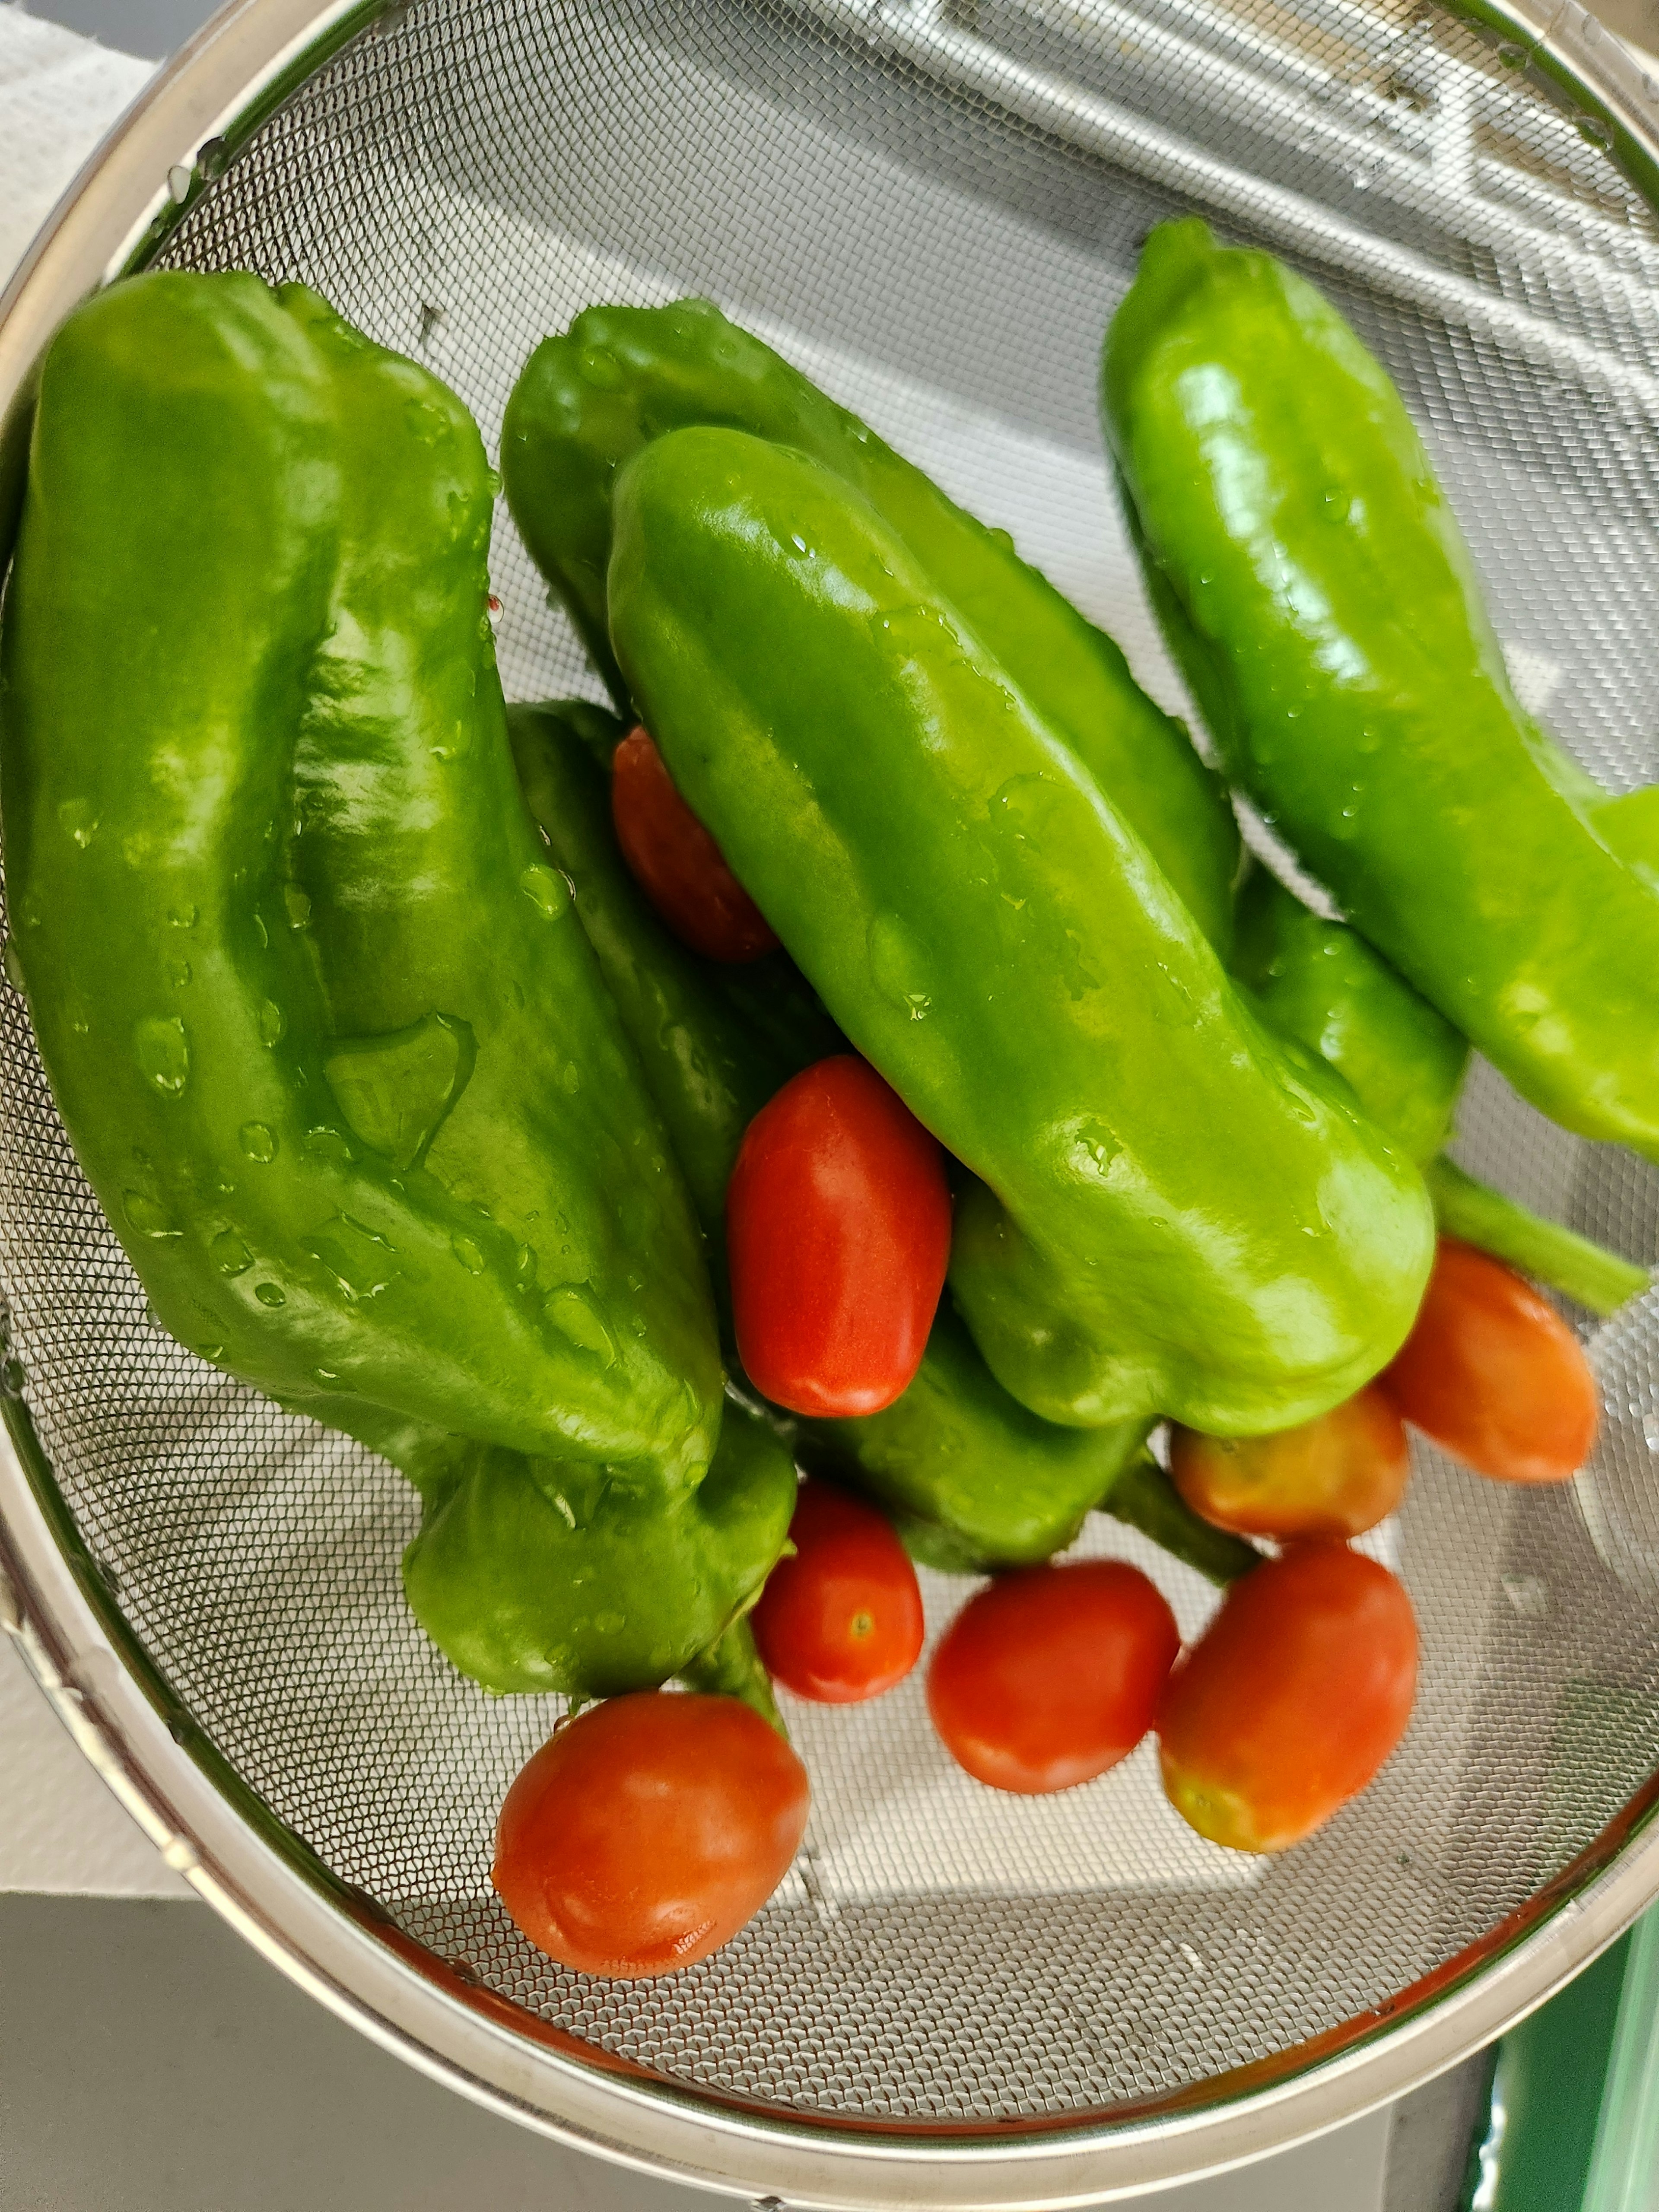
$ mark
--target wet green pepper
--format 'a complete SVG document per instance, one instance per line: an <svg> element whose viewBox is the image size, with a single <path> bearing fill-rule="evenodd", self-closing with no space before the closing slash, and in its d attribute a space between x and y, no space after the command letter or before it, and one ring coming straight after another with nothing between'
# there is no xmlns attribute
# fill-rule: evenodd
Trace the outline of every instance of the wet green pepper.
<svg viewBox="0 0 1659 2212"><path fill-rule="evenodd" d="M1468 1058L1468 1044L1352 928L1315 915L1264 867L1252 866L1241 893L1232 965L1273 1025L1323 1056L1350 1085L1364 1112L1423 1168L1441 1231L1476 1245L1605 1316L1648 1286L1647 1272L1484 1184L1437 1152L1446 1139Z"/></svg>
<svg viewBox="0 0 1659 2212"><path fill-rule="evenodd" d="M718 1281L723 1279L725 1188L749 1119L794 1074L827 1051L847 1048L836 1031L826 1046L808 1022L784 1040L726 995L736 977L750 994L771 988L793 1004L792 971L782 954L733 971L690 954L659 923L623 865L612 833L605 787L591 738L620 735L620 723L601 731L596 709L568 703L508 709L520 782L556 861L575 886L575 905L641 1056L700 1212ZM949 1305L941 1309L918 1376L893 1406L863 1419L784 1424L802 1459L854 1480L890 1508L917 1556L963 1571L1041 1559L1066 1547L1137 1453L1147 1430L1144 1419L1090 1431L1060 1429L1032 1415L994 1382Z"/></svg>
<svg viewBox="0 0 1659 2212"><path fill-rule="evenodd" d="M428 1633L459 1669L495 1692L554 1692L595 1698L658 1684L700 1662L757 1595L786 1540L798 1491L793 1459L766 1422L729 1402L713 1465L696 1490L670 1502L628 1486L603 1468L539 1460L486 1446L476 1446L453 1479L428 1498L420 1532L404 1556L404 1584L411 1607Z"/></svg>
<svg viewBox="0 0 1659 2212"><path fill-rule="evenodd" d="M94 297L64 325L44 363L21 538L5 607L1 775L13 970L27 992L44 1061L75 1149L166 1327L204 1356L301 1410L398 1450L434 1481L457 1451L443 1433L618 1470L634 1489L672 1496L698 1482L712 1455L723 1401L711 1298L685 1189L559 872L547 865L515 785L485 607L493 483L475 427L457 398L422 369L372 345L301 287L274 293L252 276L143 275Z"/></svg>
<svg viewBox="0 0 1659 2212"><path fill-rule="evenodd" d="M662 308L592 306L533 353L510 398L502 429L501 463L508 502L531 554L565 603L580 636L621 708L629 695L610 639L605 583L611 548L611 488L617 468L650 440L682 427L715 425L741 429L811 455L869 501L1058 736L1071 745L1146 845L1212 941L1224 946L1231 923L1230 890L1240 854L1236 823L1219 782L1196 755L1182 725L1160 709L1138 687L1119 648L1018 555L1006 533L987 529L797 370L706 301L686 300Z"/></svg>
<svg viewBox="0 0 1659 2212"><path fill-rule="evenodd" d="M1368 939L1534 1104L1571 1129L1659 1156L1659 1027L1652 1018L1659 951L1659 891L1613 852L1597 826L1595 787L1517 705L1463 542L1398 392L1340 316L1310 285L1265 254L1218 248L1203 223L1189 219L1155 229L1106 339L1102 390L1106 427L1165 632L1209 722L1227 769Z"/></svg>
<svg viewBox="0 0 1659 2212"><path fill-rule="evenodd" d="M1419 1178L1339 1093L1327 1069L1273 1038L1248 1009L1145 846L937 586L927 566L846 481L804 455L728 429L688 428L646 445L616 476L608 605L617 656L677 781L842 1029L976 1180L960 1196L951 1279L955 1299L997 1379L1036 1413L1081 1426L1167 1414L1218 1434L1287 1427L1347 1395L1385 1363L1410 1326L1432 1255L1432 1216Z"/></svg>

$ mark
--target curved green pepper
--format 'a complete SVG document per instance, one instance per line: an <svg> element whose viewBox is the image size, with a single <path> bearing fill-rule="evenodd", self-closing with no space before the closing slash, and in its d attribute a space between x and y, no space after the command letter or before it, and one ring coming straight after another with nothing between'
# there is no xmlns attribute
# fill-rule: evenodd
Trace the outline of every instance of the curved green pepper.
<svg viewBox="0 0 1659 2212"><path fill-rule="evenodd" d="M604 1468L538 1460L486 1446L477 1447L455 1480L428 1499L420 1532L404 1555L404 1585L412 1609L428 1633L459 1669L492 1691L605 1697L667 1680L714 1644L758 1593L787 1537L798 1491L792 1457L765 1421L729 1401L713 1465L695 1492L669 1502L625 1486Z"/></svg>
<svg viewBox="0 0 1659 2212"><path fill-rule="evenodd" d="M723 1279L725 1189L749 1120L796 1072L846 1042L836 1031L828 1048L805 1023L790 1046L726 995L733 977L761 993L768 981L790 1003L792 971L781 953L739 969L721 969L685 951L659 922L623 865L611 830L605 787L589 741L600 710L563 704L509 708L509 726L523 789L556 860L575 885L575 905L647 1074L703 1221L717 1281ZM890 1506L918 1557L959 1570L1041 1560L1068 1544L1138 1452L1147 1430L1144 1419L1087 1431L1059 1428L1032 1415L994 1382L949 1305L941 1306L918 1375L894 1405L863 1419L787 1424L802 1460L854 1480ZM607 718L612 744L622 726Z"/></svg>
<svg viewBox="0 0 1659 2212"><path fill-rule="evenodd" d="M1315 915L1267 869L1258 864L1250 866L1238 898L1231 972L1249 988L1271 1025L1323 1057L1349 1084L1366 1115L1419 1167L1427 1164L1446 1143L1470 1056L1467 1041L1352 929Z"/></svg>
<svg viewBox="0 0 1659 2212"><path fill-rule="evenodd" d="M1313 289L1265 254L1222 249L1191 219L1155 229L1107 337L1102 384L1105 422L1170 646L1194 687L1228 769L1359 929L1534 1103L1569 1128L1659 1156L1659 1028L1651 1018L1659 957L1659 894L1600 834L1594 785L1518 707L1462 541L1398 392L1339 315Z"/></svg>
<svg viewBox="0 0 1659 2212"><path fill-rule="evenodd" d="M678 428L706 424L740 429L811 455L869 501L1058 736L1068 742L1147 847L1212 941L1224 947L1240 848L1235 819L1218 781L1194 750L1185 730L1137 686L1121 650L1016 553L1007 534L987 529L780 356L705 301L688 300L659 308L594 306L538 348L516 383L504 417L501 461L509 504L531 555L557 592L620 708L628 694L610 639L606 599L612 481L618 466L649 441Z"/></svg>
<svg viewBox="0 0 1659 2212"><path fill-rule="evenodd" d="M1 770L13 954L65 1127L165 1327L209 1358L319 1419L380 1438L409 1424L534 1453L605 1462L664 1493L696 1483L710 1461L722 1403L712 1304L685 1191L559 874L546 865L514 783L485 608L492 483L475 428L455 397L421 369L370 344L301 287L274 294L255 276L157 273L116 286L79 309L54 341L43 370L22 528L6 605Z"/></svg>
<svg viewBox="0 0 1659 2212"><path fill-rule="evenodd" d="M617 655L679 786L846 1033L976 1178L959 1199L951 1279L956 1300L997 1379L1036 1413L1080 1426L1165 1413L1216 1434L1290 1426L1347 1395L1385 1363L1409 1328L1432 1256L1432 1219L1420 1179L1337 1091L1327 1070L1277 1042L1248 1010L1150 854L896 535L845 481L805 456L733 431L692 428L653 441L617 473L608 605Z"/></svg>
<svg viewBox="0 0 1659 2212"><path fill-rule="evenodd" d="M1352 927L1314 915L1266 869L1255 866L1241 893L1233 966L1273 1026L1323 1056L1352 1087L1364 1112L1422 1167L1440 1230L1499 1257L1602 1315L1609 1315L1649 1285L1647 1272L1480 1182L1437 1152L1446 1139L1469 1055L1466 1042Z"/></svg>

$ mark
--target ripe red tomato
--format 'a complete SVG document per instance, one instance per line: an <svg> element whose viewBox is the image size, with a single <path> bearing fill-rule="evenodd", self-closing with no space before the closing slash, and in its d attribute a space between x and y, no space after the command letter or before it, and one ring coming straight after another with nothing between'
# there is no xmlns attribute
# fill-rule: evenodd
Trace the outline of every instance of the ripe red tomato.
<svg viewBox="0 0 1659 2212"><path fill-rule="evenodd" d="M1006 1791L1040 1795L1067 1789L1103 1772L1127 1755L1152 1724L1161 1692L1181 1645L1171 1609L1150 1578L1125 1563L1097 1560L1029 1567L998 1577L970 1600L947 1630L929 1668L927 1697L935 1728L954 1758L975 1778Z"/></svg>
<svg viewBox="0 0 1659 2212"><path fill-rule="evenodd" d="M1409 1477L1409 1451L1403 1424L1391 1400L1373 1386L1322 1416L1285 1431L1245 1438L1215 1438L1177 1427L1171 1433L1170 1470L1176 1486L1189 1508L1212 1524L1246 1536L1344 1540L1375 1527L1399 1505Z"/></svg>
<svg viewBox="0 0 1659 2212"><path fill-rule="evenodd" d="M611 764L611 807L617 840L629 868L668 927L689 946L708 957L727 963L746 963L776 947L779 941L752 899L732 874L714 840L682 798L654 742L642 726L635 728L617 747Z"/></svg>
<svg viewBox="0 0 1659 2212"><path fill-rule="evenodd" d="M1158 1721L1164 1789L1175 1808L1197 1832L1234 1849L1279 1852L1304 1838L1371 1780L1405 1733L1414 1698L1419 1647L1414 1616L1404 1587L1385 1567L1338 1544L1307 1544L1251 1571L1232 1585L1209 1629L1183 1656L1169 1682Z"/></svg>
<svg viewBox="0 0 1659 2212"><path fill-rule="evenodd" d="M1487 1255L1453 1239L1441 1238L1434 1269L1412 1334L1379 1381L1405 1418L1444 1450L1478 1473L1511 1482L1547 1483L1568 1480L1589 1458L1599 1422L1595 1380L1577 1338L1553 1307L1520 1275Z"/></svg>
<svg viewBox="0 0 1659 2212"><path fill-rule="evenodd" d="M584 1973L631 1978L663 1975L702 1960L728 1941L763 1905L788 1869L805 1827L810 1796L805 1771L790 1747L748 1706L732 1698L644 1691L608 1700L562 1723L515 1778L499 1814L492 1881L512 1919L534 1944L561 1964Z"/></svg>
<svg viewBox="0 0 1659 2212"><path fill-rule="evenodd" d="M789 1532L796 1552L774 1566L751 1619L761 1656L773 1676L801 1697L828 1704L860 1701L881 1695L908 1674L920 1654L926 1632L922 1604L914 1567L890 1523L875 1507L826 1482L809 1478L802 1486Z"/></svg>
<svg viewBox="0 0 1659 2212"><path fill-rule="evenodd" d="M805 1416L836 1417L872 1414L901 1396L918 1369L944 1284L951 1237L951 1204L941 1148L871 1066L853 1055L836 1055L805 1070L783 1087L749 1123L727 1189L726 1242L736 1336L742 1364L760 1392Z"/></svg>

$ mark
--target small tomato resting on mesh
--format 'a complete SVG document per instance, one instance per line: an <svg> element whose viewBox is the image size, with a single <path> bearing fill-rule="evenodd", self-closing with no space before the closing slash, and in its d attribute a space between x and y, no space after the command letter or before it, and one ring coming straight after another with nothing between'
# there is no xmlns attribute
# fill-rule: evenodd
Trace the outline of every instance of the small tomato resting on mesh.
<svg viewBox="0 0 1659 2212"><path fill-rule="evenodd" d="M518 1775L500 1811L491 1881L507 1911L529 1940L562 1965L583 1972L629 1978L659 1976L695 1963L726 1943L763 1905L787 1872L804 1832L810 1802L806 1772L791 1747L748 1705L731 1697L643 1691L611 1700L565 1720Z"/></svg>
<svg viewBox="0 0 1659 2212"><path fill-rule="evenodd" d="M1158 1722L1165 1790L1178 1812L1200 1835L1232 1848L1260 1853L1280 1852L1304 1839L1370 1783L1404 1735L1414 1701L1419 1639L1410 1601L1399 1580L1378 1563L1338 1544L1307 1544L1251 1571L1232 1586L1208 1630L1182 1656L1169 1681Z"/></svg>
<svg viewBox="0 0 1659 2212"><path fill-rule="evenodd" d="M862 1060L847 1054L819 1061L789 1081L748 1125L728 1186L726 1227L737 1346L744 1370L762 1394L794 1413L821 1417L869 1415L893 1403L915 1376L934 1318L951 1251L951 1209L941 1148L880 1076Z"/></svg>
<svg viewBox="0 0 1659 2212"><path fill-rule="evenodd" d="M798 1695L818 1703L853 1703L879 1696L908 1675L922 1648L925 1622L915 1571L889 1522L876 1507L819 1479L809 1477L803 1484L789 1533L794 1550L774 1567L751 1618L758 1651L770 1674Z"/></svg>
<svg viewBox="0 0 1659 2212"><path fill-rule="evenodd" d="M1003 1790L1034 1796L1068 1789L1103 1773L1128 1754L1152 1725L1161 1693L1181 1644L1170 1605L1149 1578L1133 1566L1115 1561L1091 1560L1020 1570L995 1579L964 1606L940 1643L929 1670L927 1697L935 1728L956 1761L977 1779Z"/></svg>
<svg viewBox="0 0 1659 2212"><path fill-rule="evenodd" d="M1554 1308L1519 1274L1482 1252L1451 1238L1441 1238L1432 1275L1412 1333L1380 1382L1403 1416L1443 1450L1480 1474L1510 1482L1542 1485L1570 1479L1589 1456L1599 1422L1595 1380L1578 1340Z"/></svg>

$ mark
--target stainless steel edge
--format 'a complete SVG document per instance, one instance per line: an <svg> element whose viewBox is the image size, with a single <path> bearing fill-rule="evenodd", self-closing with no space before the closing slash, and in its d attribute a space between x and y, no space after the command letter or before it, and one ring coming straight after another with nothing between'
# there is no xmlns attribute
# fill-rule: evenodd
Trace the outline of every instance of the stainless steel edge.
<svg viewBox="0 0 1659 2212"><path fill-rule="evenodd" d="M1034 2137L969 2141L810 2126L739 2112L655 2084L622 2078L538 2045L433 1984L337 1906L249 1825L169 1729L62 1551L30 1475L9 1439L0 1436L0 1523L9 1572L0 1569L0 1613L76 1741L172 1863L259 1952L302 1987L388 2050L503 2115L635 2169L665 2173L739 2199L770 2197L801 2212L908 2207L985 2212L1121 2202L1182 2179L1225 2171L1334 2127L1406 2092L1503 2030L1570 1979L1659 1893L1659 1824L1650 1823L1602 1872L1462 1985L1380 2028L1376 2037L1280 2081L1200 2106ZM156 78L79 175L0 302L0 418L14 429L26 416L33 368L57 326L81 298L119 270L169 198L168 173L192 169L202 144L228 135L331 32L375 11L359 0L236 0ZM1513 38L1607 130L1645 189L1659 179L1659 70L1647 73L1572 0L1552 9L1520 0L1462 0L1462 11L1498 36Z"/></svg>

